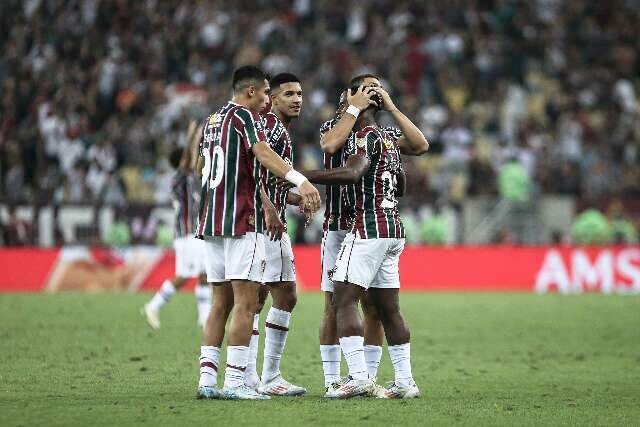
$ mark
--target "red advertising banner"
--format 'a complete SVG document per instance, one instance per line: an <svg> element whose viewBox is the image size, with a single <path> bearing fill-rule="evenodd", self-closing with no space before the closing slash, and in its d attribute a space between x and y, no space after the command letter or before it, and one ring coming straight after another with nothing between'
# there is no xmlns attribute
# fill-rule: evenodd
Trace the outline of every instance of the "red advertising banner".
<svg viewBox="0 0 640 427"><path fill-rule="evenodd" d="M402 289L406 291L485 291L582 293L587 292L634 294L640 293L640 246L579 248L572 247L429 247L413 246L405 249L400 262L400 276ZM164 279L174 275L174 253L149 246L140 246L119 250L100 248L72 247L60 249L0 249L0 292L33 291L118 291L156 290ZM299 288L310 291L318 291L320 282L320 250L318 245L294 247Z"/></svg>

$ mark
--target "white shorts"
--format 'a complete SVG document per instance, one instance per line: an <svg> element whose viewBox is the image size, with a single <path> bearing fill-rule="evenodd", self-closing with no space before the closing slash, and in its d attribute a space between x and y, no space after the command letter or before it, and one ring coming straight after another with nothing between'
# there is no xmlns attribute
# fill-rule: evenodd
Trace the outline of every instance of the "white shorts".
<svg viewBox="0 0 640 427"><path fill-rule="evenodd" d="M242 236L234 237L205 237L206 257L206 270L208 282L218 283L233 280L248 280L262 283L263 274L265 267L264 236L260 233L250 232Z"/></svg>
<svg viewBox="0 0 640 427"><path fill-rule="evenodd" d="M331 277L334 282L346 282L358 285L366 289L370 288L400 288L399 273L399 259L404 247L405 240L396 238L362 239L355 234L349 233L343 241L334 272Z"/></svg>
<svg viewBox="0 0 640 427"><path fill-rule="evenodd" d="M321 263L322 269L321 290L325 292L333 292L334 290L333 282L330 278L330 272L334 269L343 240L348 233L346 230L341 230L337 231L325 231L321 244Z"/></svg>
<svg viewBox="0 0 640 427"><path fill-rule="evenodd" d="M289 236L285 231L280 241L271 241L266 235L264 238L266 264L263 280L265 283L278 282L293 282L296 280L293 251Z"/></svg>
<svg viewBox="0 0 640 427"><path fill-rule="evenodd" d="M192 236L178 237L174 240L175 260L175 273L176 277L185 278L194 278L205 272L205 249L203 241Z"/></svg>

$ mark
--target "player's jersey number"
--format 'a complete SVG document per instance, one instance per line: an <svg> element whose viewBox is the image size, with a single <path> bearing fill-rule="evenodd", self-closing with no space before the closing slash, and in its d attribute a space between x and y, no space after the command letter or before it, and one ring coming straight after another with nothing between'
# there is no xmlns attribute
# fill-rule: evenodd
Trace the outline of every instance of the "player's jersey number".
<svg viewBox="0 0 640 427"><path fill-rule="evenodd" d="M204 187L208 183L210 189L215 189L222 181L224 173L224 152L221 146L215 146L212 153L208 150L204 150L204 157L205 161L202 173L202 186Z"/></svg>
<svg viewBox="0 0 640 427"><path fill-rule="evenodd" d="M384 171L381 176L383 183L383 200L380 206L385 209L391 209L396 206L395 189L397 185L397 177L389 171Z"/></svg>

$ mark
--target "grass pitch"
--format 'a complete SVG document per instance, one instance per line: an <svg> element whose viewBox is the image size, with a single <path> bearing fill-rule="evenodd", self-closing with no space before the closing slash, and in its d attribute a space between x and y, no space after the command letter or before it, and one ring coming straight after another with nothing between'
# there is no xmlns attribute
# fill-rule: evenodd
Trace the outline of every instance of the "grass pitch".
<svg viewBox="0 0 640 427"><path fill-rule="evenodd" d="M333 425L365 424L370 425L640 425L640 298L592 295L566 297L513 294L403 294L402 307L412 332L412 360L414 376L425 397L411 401L383 401L361 398L344 401L327 401L320 396L324 392L317 334L322 301L321 294L302 294L294 316L282 366L285 377L308 388L308 395L298 398L282 398L264 402L200 401L194 399L198 378L199 337L193 295L178 295L162 312L162 330L153 333L137 312L149 294L64 294L0 295L0 426L29 425L67 426L76 425ZM383 381L392 379L392 366L385 350L379 377Z"/></svg>

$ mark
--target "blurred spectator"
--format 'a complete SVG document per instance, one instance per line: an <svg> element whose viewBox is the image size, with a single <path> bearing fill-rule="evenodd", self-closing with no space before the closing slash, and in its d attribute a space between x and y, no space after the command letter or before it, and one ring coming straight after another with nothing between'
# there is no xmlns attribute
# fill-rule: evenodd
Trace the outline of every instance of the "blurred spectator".
<svg viewBox="0 0 640 427"><path fill-rule="evenodd" d="M8 207L8 216L2 227L4 245L9 246L22 246L31 245L34 243L33 238L33 229L31 224L27 221L16 216L15 207L10 205Z"/></svg>
<svg viewBox="0 0 640 427"><path fill-rule="evenodd" d="M640 123L638 93L640 70L640 2L624 0L599 1L535 0L528 2L481 0L448 0L416 1L367 0L341 2L297 0L290 2L206 0L159 1L109 0L60 1L6 0L0 10L0 154L1 199L12 202L33 203L37 197L62 202L124 204L166 202L161 158L178 144L188 117L201 118L228 99L231 70L241 64L256 63L272 73L288 70L299 74L305 85L305 102L301 117L291 129L299 163L312 167L322 164L317 142L317 127L331 116L341 90L355 73L379 72L398 106L418 123L432 145L427 159L403 159L409 178L408 196L400 202L415 207L442 197L446 203L460 205L469 195L494 194L505 160L516 157L532 187L546 194L565 194L600 202L613 195L624 198L640 196Z"/></svg>

